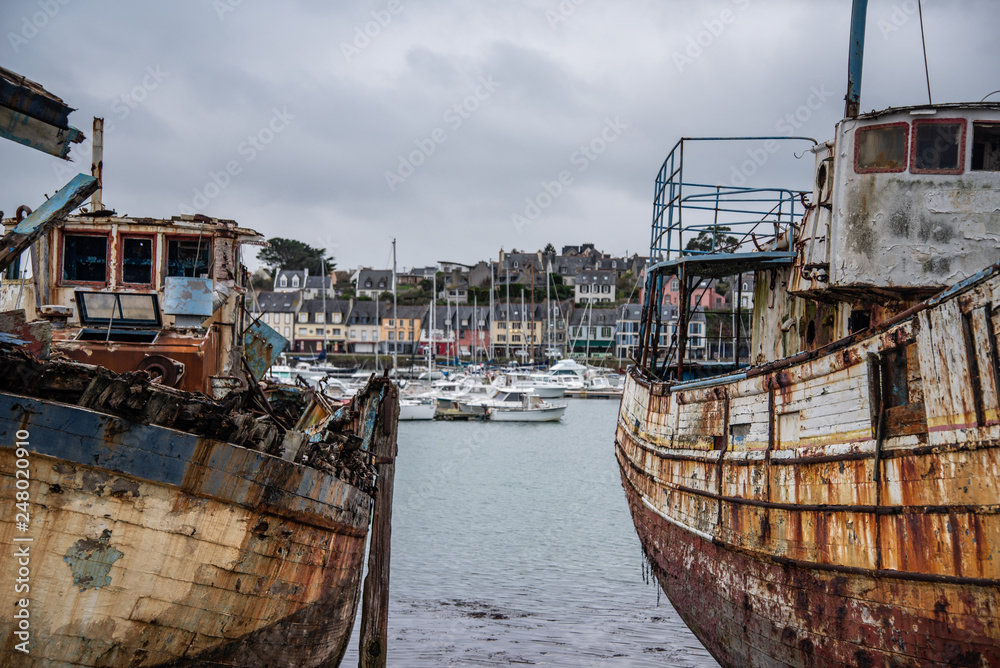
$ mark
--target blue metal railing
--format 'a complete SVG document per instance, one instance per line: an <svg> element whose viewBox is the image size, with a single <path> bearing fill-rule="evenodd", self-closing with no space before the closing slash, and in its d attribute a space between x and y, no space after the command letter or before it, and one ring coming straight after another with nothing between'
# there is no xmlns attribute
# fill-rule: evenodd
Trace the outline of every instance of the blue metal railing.
<svg viewBox="0 0 1000 668"><path fill-rule="evenodd" d="M665 160L656 178L650 245L650 264L674 260L689 256L759 250L777 240L782 234L794 232L794 224L806 213L801 192L779 188L752 188L733 185L713 185L684 181L684 143L696 141L759 141L804 140L817 144L816 140L806 137L712 137L708 138L683 138L677 142ZM686 245L702 232L710 233L712 242L709 250L687 249ZM795 239L789 238L790 248Z"/></svg>

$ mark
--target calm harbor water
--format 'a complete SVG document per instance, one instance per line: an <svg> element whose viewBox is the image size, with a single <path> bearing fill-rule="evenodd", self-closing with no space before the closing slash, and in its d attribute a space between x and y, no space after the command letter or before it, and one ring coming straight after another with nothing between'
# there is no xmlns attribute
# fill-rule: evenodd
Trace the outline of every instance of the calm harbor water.
<svg viewBox="0 0 1000 668"><path fill-rule="evenodd" d="M612 449L617 401L567 400L569 407L561 424L400 422L394 501L388 660L390 666L464 666L516 664L558 666L669 666L699 668L717 666L652 583L644 582L642 553L629 515ZM357 666L358 622L343 666Z"/></svg>

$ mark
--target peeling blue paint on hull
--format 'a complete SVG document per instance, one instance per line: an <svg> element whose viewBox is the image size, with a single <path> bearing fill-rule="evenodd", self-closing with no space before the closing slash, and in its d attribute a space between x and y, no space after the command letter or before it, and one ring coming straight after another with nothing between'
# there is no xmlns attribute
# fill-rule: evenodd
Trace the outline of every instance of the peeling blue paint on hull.
<svg viewBox="0 0 1000 668"><path fill-rule="evenodd" d="M86 665L336 665L344 653L357 608L371 499L359 489L324 472L240 447L157 426L144 425L76 406L0 393L0 498L15 498L15 433L27 430L31 478L31 529L18 533L12 512L0 518L0 540L11 546L14 537L31 537L31 659L45 665L67 663ZM12 619L0 620L0 664L15 665L25 657L14 650ZM13 606L16 571L0 569L0 605Z"/></svg>

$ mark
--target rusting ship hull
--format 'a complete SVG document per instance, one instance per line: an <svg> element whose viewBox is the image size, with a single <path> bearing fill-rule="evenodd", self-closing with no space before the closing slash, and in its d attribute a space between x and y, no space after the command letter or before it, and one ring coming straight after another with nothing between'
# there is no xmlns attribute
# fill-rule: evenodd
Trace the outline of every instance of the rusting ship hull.
<svg viewBox="0 0 1000 668"><path fill-rule="evenodd" d="M873 328L820 349L729 376L687 383L660 383L637 367L630 371L619 414L615 446L624 488L642 546L662 587L689 626L723 666L1000 666L1000 370L998 366L1000 282L996 265L935 298Z"/></svg>
<svg viewBox="0 0 1000 668"><path fill-rule="evenodd" d="M24 554L24 571L13 565L0 571L3 604L10 613L0 624L0 663L7 665L98 665L102 666L217 665L321 666L340 663L356 613L371 504L371 489L324 470L270 454L160 425L28 394L52 395L53 385L66 386L65 375L58 369L27 382L23 394L0 393L0 496L14 501L19 490L27 491L24 518L11 502L0 524L0 541ZM375 380L359 397L350 430L365 450L386 414L384 403L393 395L388 381ZM139 411L174 393L132 379L132 394L152 393ZM20 599L27 601L23 625L13 616ZM121 405L112 411L125 414L131 409Z"/></svg>

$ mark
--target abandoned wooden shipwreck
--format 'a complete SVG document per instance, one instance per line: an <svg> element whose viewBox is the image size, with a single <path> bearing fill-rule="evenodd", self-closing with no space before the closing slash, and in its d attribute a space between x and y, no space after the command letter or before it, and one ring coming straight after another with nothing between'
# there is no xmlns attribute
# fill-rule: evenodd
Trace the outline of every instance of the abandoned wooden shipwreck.
<svg viewBox="0 0 1000 668"><path fill-rule="evenodd" d="M658 176L639 364L630 369L617 423L616 450L625 492L643 549L662 588L688 625L723 666L1000 666L1000 263L1000 104L929 105L858 114L860 55L852 52L852 82L847 112L832 140L812 146L815 162L813 192L692 185L684 176L683 153L705 145L686 138L677 144ZM697 279L755 275L750 355L753 365L713 378L694 378L684 353L688 296ZM680 281L681 337L670 342L661 319L665 281ZM699 231L718 235L711 251L686 251L683 244ZM863 2L855 6L854 25L864 21Z"/></svg>
<svg viewBox="0 0 1000 668"><path fill-rule="evenodd" d="M163 220L120 216L101 207L96 177L79 175L35 211L19 210L0 243L0 269L6 269L0 317L0 494L6 511L0 523L0 541L16 554L0 572L0 600L7 612L0 621L0 665L51 666L247 665L292 666L338 665L346 647L359 601L365 546L379 469L394 446L397 393L387 378L376 378L344 406L305 386L262 385L258 380L285 343L278 333L252 319L244 305L249 277L238 260L241 245L261 242L261 236L230 221L198 216ZM39 86L0 103L9 104L48 95ZM18 266L30 247L33 276L27 279ZM97 190L89 212L69 215Z"/></svg>

